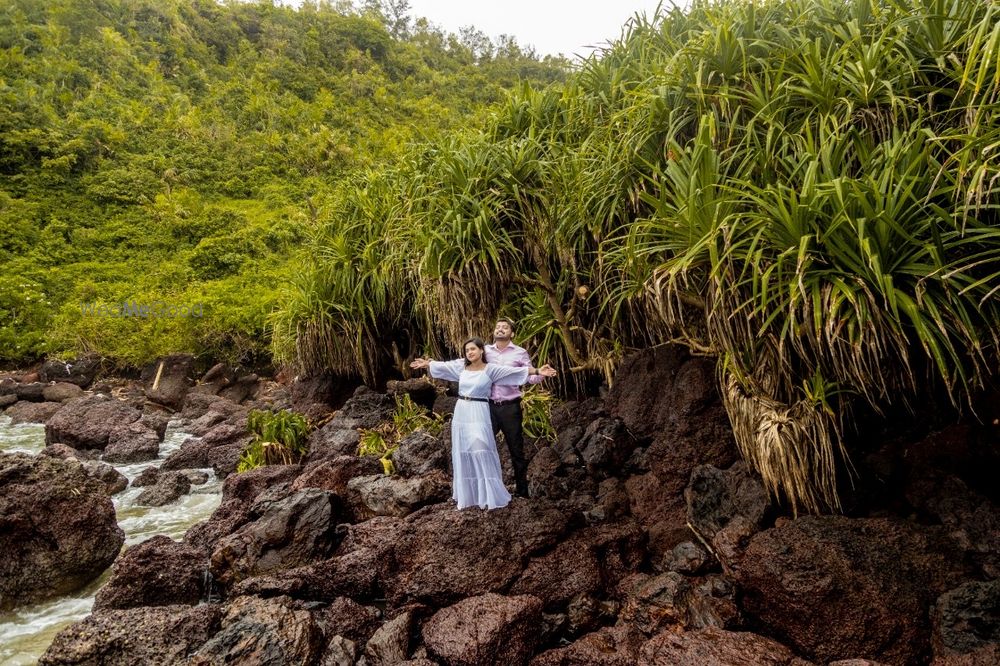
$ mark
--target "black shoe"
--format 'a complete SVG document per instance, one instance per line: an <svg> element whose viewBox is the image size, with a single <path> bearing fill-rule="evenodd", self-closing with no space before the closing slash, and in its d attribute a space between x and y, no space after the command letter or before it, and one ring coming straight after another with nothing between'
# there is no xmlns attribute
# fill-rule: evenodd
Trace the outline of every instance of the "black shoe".
<svg viewBox="0 0 1000 666"><path fill-rule="evenodd" d="M522 489L520 488L515 490L514 496L519 497L525 498L529 498L530 497L527 489Z"/></svg>

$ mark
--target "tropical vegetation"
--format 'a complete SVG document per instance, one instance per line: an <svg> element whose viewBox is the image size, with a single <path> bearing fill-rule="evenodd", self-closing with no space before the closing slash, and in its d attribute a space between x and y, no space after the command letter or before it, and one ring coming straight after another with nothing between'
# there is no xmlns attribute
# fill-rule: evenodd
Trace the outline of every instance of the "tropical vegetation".
<svg viewBox="0 0 1000 666"><path fill-rule="evenodd" d="M352 2L303 2L297 9L267 0L3 0L0 4L0 361L24 364L44 356L96 351L120 366L138 366L166 353L190 352L210 361L264 365L270 360L268 316L284 299L283 283L297 271L308 235L327 220L349 175L392 161L413 141L425 141L446 130L481 125L486 111L520 80L543 84L564 78L568 63L560 58L541 58L507 36L493 40L471 27L454 36L408 14L405 0ZM202 316L97 316L98 309L132 312L133 308L154 311L196 309Z"/></svg>
<svg viewBox="0 0 1000 666"><path fill-rule="evenodd" d="M408 435L419 430L435 436L441 433L443 425L443 417L415 403L407 393L395 398L396 405L392 418L371 429L361 429L360 433L358 454L362 456L378 456L386 476L396 472L392 456L399 447L401 441Z"/></svg>
<svg viewBox="0 0 1000 666"><path fill-rule="evenodd" d="M254 436L238 459L237 472L243 472L263 466L281 464L286 465L298 463L308 451L307 437L309 430L308 421L304 415L288 410L280 410L276 412L268 410L252 410L248 413L247 424L247 431Z"/></svg>
<svg viewBox="0 0 1000 666"><path fill-rule="evenodd" d="M519 338L563 371L564 390L581 390L596 377L611 381L617 362L628 349L676 341L718 360L719 385L741 451L773 492L797 510L819 511L838 508L838 474L846 468L845 417L853 404L878 410L915 398L925 386L938 386L959 406L996 372L1000 323L1000 229L997 224L1000 129L1000 4L959 0L695 0L689 8L667 8L654 18L632 20L620 41L590 58L564 85L522 85L499 105L483 128L451 132L406 152L391 166L366 168L345 179L309 232L310 260L274 321L274 355L307 372L332 369L373 379L398 370L416 353L444 354L472 332L486 331L498 313L517 318Z"/></svg>

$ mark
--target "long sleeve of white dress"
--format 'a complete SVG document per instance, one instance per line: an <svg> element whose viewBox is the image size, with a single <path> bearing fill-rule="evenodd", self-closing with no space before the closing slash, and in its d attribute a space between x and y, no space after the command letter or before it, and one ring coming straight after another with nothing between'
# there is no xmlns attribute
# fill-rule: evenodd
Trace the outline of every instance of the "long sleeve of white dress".
<svg viewBox="0 0 1000 666"><path fill-rule="evenodd" d="M465 366L464 359L456 359L454 360L445 362L437 361L431 361L428 370L429 374L432 378L450 381L459 381L461 373Z"/></svg>
<svg viewBox="0 0 1000 666"><path fill-rule="evenodd" d="M499 385L516 386L524 384L528 381L529 373L529 367L517 367L505 366L494 364L487 364L485 371L493 384Z"/></svg>

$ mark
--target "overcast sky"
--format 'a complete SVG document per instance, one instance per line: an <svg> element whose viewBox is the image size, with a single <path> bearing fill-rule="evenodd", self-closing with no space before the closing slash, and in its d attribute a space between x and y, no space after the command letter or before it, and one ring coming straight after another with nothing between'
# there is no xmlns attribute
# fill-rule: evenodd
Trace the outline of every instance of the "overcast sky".
<svg viewBox="0 0 1000 666"><path fill-rule="evenodd" d="M472 25L492 38L505 34L513 35L521 45L532 45L540 55L561 53L571 58L575 55L589 55L592 50L618 38L625 23L636 13L643 12L652 17L660 0L409 0L412 17L424 17L448 31L457 33L460 27ZM665 0L664 6L670 7L670 0ZM685 4L684 0L676 0L679 5Z"/></svg>

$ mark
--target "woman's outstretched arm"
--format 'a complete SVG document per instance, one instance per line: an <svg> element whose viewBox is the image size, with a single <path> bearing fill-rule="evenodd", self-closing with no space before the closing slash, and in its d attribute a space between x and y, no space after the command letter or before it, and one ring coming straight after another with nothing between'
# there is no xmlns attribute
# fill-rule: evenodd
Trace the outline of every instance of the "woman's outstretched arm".
<svg viewBox="0 0 1000 666"><path fill-rule="evenodd" d="M462 369L464 368L464 363L463 359L456 359L452 361L444 362L436 361L424 358L418 358L410 363L410 367L414 369L427 369L429 374L432 378L450 381L459 381Z"/></svg>

